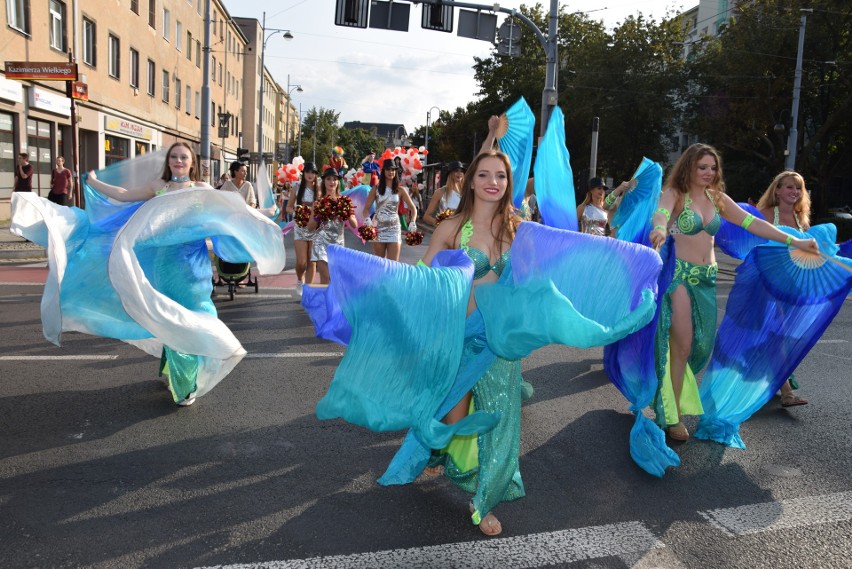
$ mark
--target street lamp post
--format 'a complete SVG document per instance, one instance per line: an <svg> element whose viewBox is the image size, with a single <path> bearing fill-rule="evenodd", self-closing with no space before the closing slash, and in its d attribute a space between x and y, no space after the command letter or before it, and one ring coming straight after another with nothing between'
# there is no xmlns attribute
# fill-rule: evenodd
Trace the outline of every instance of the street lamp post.
<svg viewBox="0 0 852 569"><path fill-rule="evenodd" d="M289 120L289 111L291 102L290 99L290 94L294 89L298 92L303 92L302 86L298 84L290 86L290 76L288 73L287 78L287 86L286 88L287 92L285 118L285 145L286 151L285 162L289 161L290 150L291 146L290 142L289 129L290 125Z"/></svg>
<svg viewBox="0 0 852 569"><path fill-rule="evenodd" d="M303 110L302 112L301 107L301 102L299 105L299 115L298 122L299 120L298 141L298 146L297 155L301 157L301 147L302 133L301 122Z"/></svg>
<svg viewBox="0 0 852 569"><path fill-rule="evenodd" d="M440 109L436 106L432 106L427 112L427 117L425 133L424 142L424 148L426 151L423 162L424 168L428 163L429 129L431 117L431 110L436 109L440 114Z"/></svg>
<svg viewBox="0 0 852 569"><path fill-rule="evenodd" d="M265 85L265 50L267 42L274 34L282 33L285 40L292 40L293 36L290 30L273 28L267 29L265 25L265 12L264 10L262 24L262 37L263 39L261 49L260 71L259 108L260 114L258 126L258 156L260 161L262 158L263 150L264 97ZM272 32L267 36L267 31Z"/></svg>

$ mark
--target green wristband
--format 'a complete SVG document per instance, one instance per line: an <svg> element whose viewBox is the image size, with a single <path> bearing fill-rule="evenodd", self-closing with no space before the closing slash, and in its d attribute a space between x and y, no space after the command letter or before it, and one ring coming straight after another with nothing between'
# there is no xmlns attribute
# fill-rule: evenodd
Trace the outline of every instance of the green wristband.
<svg viewBox="0 0 852 569"><path fill-rule="evenodd" d="M667 221L669 221L671 217L671 213L668 209L660 207L654 212L657 213L661 213L665 216Z"/></svg>
<svg viewBox="0 0 852 569"><path fill-rule="evenodd" d="M786 239L785 244L786 246L790 246L792 242L793 238L793 237L788 235Z"/></svg>
<svg viewBox="0 0 852 569"><path fill-rule="evenodd" d="M664 234L666 231L666 227L662 225L657 225L653 227L653 230L659 230L663 232Z"/></svg>
<svg viewBox="0 0 852 569"><path fill-rule="evenodd" d="M750 214L745 217L741 223L741 227L744 229L749 229L747 228L751 225L755 218L755 216L751 214Z"/></svg>

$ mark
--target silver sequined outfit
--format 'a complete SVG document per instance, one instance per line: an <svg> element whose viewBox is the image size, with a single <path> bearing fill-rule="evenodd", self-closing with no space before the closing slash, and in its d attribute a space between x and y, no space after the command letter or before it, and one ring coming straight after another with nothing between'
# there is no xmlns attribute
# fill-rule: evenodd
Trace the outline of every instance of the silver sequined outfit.
<svg viewBox="0 0 852 569"><path fill-rule="evenodd" d="M380 195L377 190L376 196L377 204L375 217L376 227L378 231L378 236L375 242L382 243L401 243L401 226L398 211L400 199L398 194L394 194L390 188L386 188L384 196Z"/></svg>
<svg viewBox="0 0 852 569"><path fill-rule="evenodd" d="M327 246L334 244L344 246L344 221L333 220L324 223L318 228L314 237L312 245L312 261L328 261L327 252Z"/></svg>

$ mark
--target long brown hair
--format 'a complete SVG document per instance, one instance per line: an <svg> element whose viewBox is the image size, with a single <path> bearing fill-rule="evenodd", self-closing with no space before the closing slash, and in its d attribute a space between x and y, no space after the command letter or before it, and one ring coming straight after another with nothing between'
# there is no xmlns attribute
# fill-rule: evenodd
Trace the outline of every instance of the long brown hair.
<svg viewBox="0 0 852 569"><path fill-rule="evenodd" d="M780 188L786 178L792 178L797 186L801 191L799 198L793 206L794 213L803 227L810 227L811 202L809 194L806 188L804 179L798 172L791 170L786 170L777 174L759 200L756 207L760 210L764 210L776 207L780 203L777 196L777 189Z"/></svg>
<svg viewBox="0 0 852 569"><path fill-rule="evenodd" d="M499 245L505 240L511 245L518 226L521 220L515 213L512 201L513 187L511 163L505 154L496 150L491 150L480 153L476 156L467 169L462 185L460 202L454 216L460 219L455 239L459 239L462 226L472 215L475 203L475 193L472 186L474 177L482 160L488 158L497 158L502 162L507 174L507 188L499 203L492 220L501 218L500 228L494 237Z"/></svg>
<svg viewBox="0 0 852 569"><path fill-rule="evenodd" d="M192 182L198 181L198 163L196 154L189 144L183 141L179 141L172 144L168 149L166 153L165 162L162 174L161 175L161 179L165 181L171 181L172 175L169 163L169 157L173 149L179 146L181 146L189 150L192 160L192 165L190 169L189 177Z"/></svg>
<svg viewBox="0 0 852 569"><path fill-rule="evenodd" d="M672 189L682 196L689 193L691 178L698 161L705 156L709 155L714 157L717 167L715 176L708 189L717 208L722 211L721 194L725 193L725 185L723 180L722 161L719 152L713 147L706 144L696 143L687 148L677 161L670 172L663 187Z"/></svg>

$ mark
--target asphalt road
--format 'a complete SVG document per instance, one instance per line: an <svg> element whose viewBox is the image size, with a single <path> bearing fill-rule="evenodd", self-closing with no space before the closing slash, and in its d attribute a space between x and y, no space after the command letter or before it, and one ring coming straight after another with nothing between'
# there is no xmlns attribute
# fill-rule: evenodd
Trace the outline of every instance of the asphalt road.
<svg viewBox="0 0 852 569"><path fill-rule="evenodd" d="M628 434L633 421L626 403L601 370L602 350L549 346L523 360L523 374L537 392L524 406L521 466L528 497L496 508L505 530L498 539L484 538L467 517L467 496L442 479L421 481L398 488L375 484L401 440L401 433L375 433L337 421L318 421L312 411L328 385L344 349L316 338L291 289L263 287L258 294L242 290L234 302L218 297L219 313L250 353L227 379L190 408L177 408L156 378L157 360L117 341L66 333L61 349L43 340L39 319L40 285L0 284L0 567L415 567L756 568L852 568L852 432L849 425L852 310L849 301L796 373L809 405L783 410L776 397L741 428L746 452L695 439L674 447L684 463L658 480L637 468L628 454ZM721 311L730 288L730 277L722 276L719 289ZM405 260L416 260L423 251L405 247Z"/></svg>

